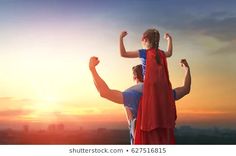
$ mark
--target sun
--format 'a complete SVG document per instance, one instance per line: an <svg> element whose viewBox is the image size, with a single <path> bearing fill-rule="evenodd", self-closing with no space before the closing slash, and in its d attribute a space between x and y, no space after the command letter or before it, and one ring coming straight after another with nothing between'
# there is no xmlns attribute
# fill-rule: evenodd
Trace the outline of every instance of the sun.
<svg viewBox="0 0 236 156"><path fill-rule="evenodd" d="M29 107L29 108L32 112L29 114L21 116L21 120L22 119L25 121L44 122L53 122L57 120L57 115L56 117L55 113L60 111L60 104L61 102L59 97L50 95L44 95L39 98L32 100L32 104Z"/></svg>
<svg viewBox="0 0 236 156"><path fill-rule="evenodd" d="M59 102L59 98L58 98L54 96L45 96L41 98L35 102L34 108L36 112L55 112L58 106Z"/></svg>

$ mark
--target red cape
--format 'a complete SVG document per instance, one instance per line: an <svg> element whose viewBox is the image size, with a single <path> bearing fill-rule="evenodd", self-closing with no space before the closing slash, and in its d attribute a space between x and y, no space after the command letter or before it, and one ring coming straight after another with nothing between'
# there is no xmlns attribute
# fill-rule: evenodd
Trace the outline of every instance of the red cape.
<svg viewBox="0 0 236 156"><path fill-rule="evenodd" d="M167 63L165 53L159 50L158 53L162 64L157 64L156 59L156 52L154 48L147 50L146 55L147 55L146 60L146 70L144 84L142 100L140 100L137 119L136 126L135 142L143 143L140 141L142 137L143 132L150 132L158 128L171 129L173 130L175 126L176 114L176 110L171 83L170 84Z"/></svg>

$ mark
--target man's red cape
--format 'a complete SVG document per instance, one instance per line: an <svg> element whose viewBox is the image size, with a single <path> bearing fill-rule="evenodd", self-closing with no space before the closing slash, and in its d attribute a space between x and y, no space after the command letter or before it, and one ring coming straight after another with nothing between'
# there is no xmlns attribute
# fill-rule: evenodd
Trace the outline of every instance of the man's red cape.
<svg viewBox="0 0 236 156"><path fill-rule="evenodd" d="M170 84L169 77L166 57L163 51L158 50L158 56L159 54L161 64L157 64L156 59L156 52L153 48L146 51L146 70L144 84L142 100L140 100L136 125L135 144L139 144L148 143L149 141L144 139L151 139L151 143L155 143L155 139L159 144L161 139L157 139L158 135L166 135L164 136L158 136L161 137L168 138L171 137L173 142L173 138L171 136L173 135L172 131L174 131L176 116L176 110L171 83ZM149 134L151 134L151 137L145 137ZM155 135L152 135L153 132L159 134ZM166 131L168 128L172 132ZM158 132L155 130L159 129ZM161 129L166 129L166 130L160 130Z"/></svg>

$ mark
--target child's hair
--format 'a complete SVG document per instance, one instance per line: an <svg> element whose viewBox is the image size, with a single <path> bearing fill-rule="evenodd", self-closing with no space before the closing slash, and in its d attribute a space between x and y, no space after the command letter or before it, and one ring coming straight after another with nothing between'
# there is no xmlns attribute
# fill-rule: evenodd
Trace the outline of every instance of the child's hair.
<svg viewBox="0 0 236 156"><path fill-rule="evenodd" d="M161 63L160 58L158 52L159 47L160 35L159 31L156 29L150 29L146 30L143 34L143 39L146 38L147 38L148 42L149 41L151 48L155 48L156 54L156 61L159 65Z"/></svg>
<svg viewBox="0 0 236 156"><path fill-rule="evenodd" d="M133 72L134 76L135 74L137 78L140 82L143 82L143 76L142 69L142 65L140 64L132 67Z"/></svg>

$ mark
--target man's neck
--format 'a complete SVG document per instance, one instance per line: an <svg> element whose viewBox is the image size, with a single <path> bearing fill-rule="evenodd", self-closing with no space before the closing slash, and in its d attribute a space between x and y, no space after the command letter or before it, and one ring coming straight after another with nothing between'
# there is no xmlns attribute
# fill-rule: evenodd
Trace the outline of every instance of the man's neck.
<svg viewBox="0 0 236 156"><path fill-rule="evenodd" d="M140 81L136 81L136 85L137 84L143 83Z"/></svg>

